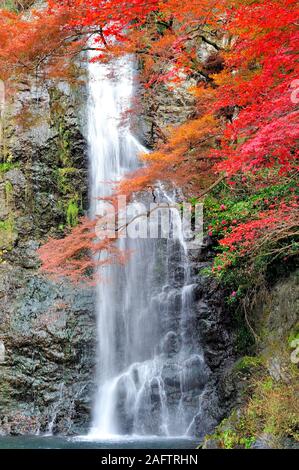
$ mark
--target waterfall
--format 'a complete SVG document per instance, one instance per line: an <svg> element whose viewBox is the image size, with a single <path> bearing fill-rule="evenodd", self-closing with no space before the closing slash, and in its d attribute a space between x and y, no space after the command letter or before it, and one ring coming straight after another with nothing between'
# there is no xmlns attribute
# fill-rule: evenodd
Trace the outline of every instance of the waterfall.
<svg viewBox="0 0 299 470"><path fill-rule="evenodd" d="M209 372L206 366L192 326L193 316L192 309L194 288L187 250L182 236L170 239L154 239L128 238L118 241L123 248L132 250L132 254L125 266L115 265L105 267L105 281L97 284L97 331L98 339L97 362L97 386L90 437L106 437L112 435L153 435L176 436L195 433L195 417L200 415L199 403ZM129 55L109 64L89 63L88 138L89 142L91 214L98 214L100 202L95 198L111 194L111 181L120 180L125 174L139 166L138 155L143 148L130 131L129 119L122 119L131 106L134 93L134 60ZM171 198L161 188L156 191L162 201Z"/></svg>

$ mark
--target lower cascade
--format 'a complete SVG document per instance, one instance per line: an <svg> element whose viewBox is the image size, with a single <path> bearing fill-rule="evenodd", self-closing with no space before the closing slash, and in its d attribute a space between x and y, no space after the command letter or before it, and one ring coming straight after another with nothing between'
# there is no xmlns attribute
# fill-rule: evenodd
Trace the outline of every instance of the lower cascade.
<svg viewBox="0 0 299 470"><path fill-rule="evenodd" d="M131 250L130 260L124 265L112 265L105 268L105 280L97 284L97 330L98 338L97 365L97 388L90 437L118 435L148 435L173 436L194 435L202 418L201 404L210 372L204 360L193 318L192 303L195 285L182 230L178 237L166 239L125 238L119 241L122 248ZM138 154L143 149L131 132L129 123L122 118L130 108L134 91L134 60L129 55L110 64L89 63L88 137L89 141L91 210L94 215L100 210L97 197L109 194L111 185L102 183L119 180L124 174L139 167ZM169 196L160 188L158 198L167 200Z"/></svg>

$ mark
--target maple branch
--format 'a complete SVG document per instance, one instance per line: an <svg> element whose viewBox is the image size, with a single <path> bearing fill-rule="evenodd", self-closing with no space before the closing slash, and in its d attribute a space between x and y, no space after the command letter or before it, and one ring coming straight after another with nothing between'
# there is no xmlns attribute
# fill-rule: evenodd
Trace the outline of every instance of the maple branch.
<svg viewBox="0 0 299 470"><path fill-rule="evenodd" d="M210 186L196 197L199 199L202 198L204 196L217 186L221 182L225 179L225 176L221 176Z"/></svg>
<svg viewBox="0 0 299 470"><path fill-rule="evenodd" d="M136 220L141 217L146 217L148 218L153 212L162 208L172 209L176 209L179 207L176 205L170 205L168 204L164 206L159 204L159 205L144 213L140 214L138 214L135 216L128 222L122 226L117 228L116 227L116 232L120 232L127 228L128 226Z"/></svg>

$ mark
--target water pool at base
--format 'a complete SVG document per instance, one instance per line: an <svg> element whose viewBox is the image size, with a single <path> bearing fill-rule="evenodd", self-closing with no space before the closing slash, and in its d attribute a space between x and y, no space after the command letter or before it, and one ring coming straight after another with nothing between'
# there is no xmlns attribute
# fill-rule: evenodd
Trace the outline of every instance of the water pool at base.
<svg viewBox="0 0 299 470"><path fill-rule="evenodd" d="M190 438L180 437L174 438L152 437L145 437L143 438L131 436L130 437L116 436L108 439L90 440L86 437L40 436L19 436L13 437L0 437L0 449L194 449L199 445L198 441Z"/></svg>

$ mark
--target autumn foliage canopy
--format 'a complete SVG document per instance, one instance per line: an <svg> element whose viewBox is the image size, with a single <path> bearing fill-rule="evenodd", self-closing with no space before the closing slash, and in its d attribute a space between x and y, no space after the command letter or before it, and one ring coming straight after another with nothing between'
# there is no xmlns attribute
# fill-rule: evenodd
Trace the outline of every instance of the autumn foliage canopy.
<svg viewBox="0 0 299 470"><path fill-rule="evenodd" d="M13 83L28 73L42 80L45 76L57 80L72 79L72 60L90 46L90 37L94 38L94 47L97 51L96 60L107 61L116 56L130 52L136 54L140 64L140 80L146 93L154 95L159 87L163 86L170 92L190 81L189 93L194 97L194 112L185 123L161 130L161 137L152 152L142 156L148 164L121 182L118 191L129 196L134 192L146 190L162 179L170 184L182 187L186 198L206 201L207 232L219 245L221 251L215 261L214 269L219 276L240 262L249 267L251 258L267 260L293 258L298 251L298 192L299 82L298 52L299 44L298 19L299 8L297 0L197 0L190 2L179 0L50 0L45 8L27 13L2 10L0 20L0 78ZM48 272L75 273L83 274L83 264L73 259L79 253L65 248L61 252L61 241L52 241L40 251ZM203 58L198 52L202 43L208 52ZM66 237L73 244L77 231ZM84 220L78 233L84 231Z"/></svg>

